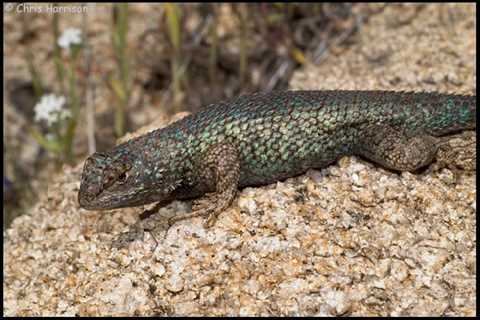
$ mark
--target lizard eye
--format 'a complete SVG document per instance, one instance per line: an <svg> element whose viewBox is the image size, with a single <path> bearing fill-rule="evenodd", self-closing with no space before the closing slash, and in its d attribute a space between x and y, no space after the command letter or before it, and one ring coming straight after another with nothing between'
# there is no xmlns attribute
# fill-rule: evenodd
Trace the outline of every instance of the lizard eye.
<svg viewBox="0 0 480 320"><path fill-rule="evenodd" d="M119 174L116 174L112 172L108 173L110 174L105 175L103 185L106 188L113 186L115 184L121 184L125 183L128 177L128 175L126 171L123 172Z"/></svg>
<svg viewBox="0 0 480 320"><path fill-rule="evenodd" d="M118 180L118 182L123 183L125 183L127 179L128 175L127 177L127 172L123 172L123 173L119 175Z"/></svg>

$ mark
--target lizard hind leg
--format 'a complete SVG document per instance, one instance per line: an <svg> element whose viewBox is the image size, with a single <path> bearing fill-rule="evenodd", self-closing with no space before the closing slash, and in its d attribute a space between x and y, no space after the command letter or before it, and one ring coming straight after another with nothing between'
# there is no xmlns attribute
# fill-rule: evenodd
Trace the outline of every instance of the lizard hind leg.
<svg viewBox="0 0 480 320"><path fill-rule="evenodd" d="M240 174L240 162L237 150L231 145L226 143L222 143L210 147L203 156L199 158L198 173L205 184L214 185L215 191L207 194L193 202L192 207L192 212L183 215L170 218L168 222L173 223L183 219L200 216L208 216L204 226L209 227L214 224L219 213L220 213L229 207L235 198L238 186Z"/></svg>
<svg viewBox="0 0 480 320"><path fill-rule="evenodd" d="M367 130L373 133L362 137L356 153L387 168L400 171L415 171L431 163L436 155L438 147L438 139L432 136L426 134L422 134L411 136L407 136L398 129L388 126L376 126Z"/></svg>

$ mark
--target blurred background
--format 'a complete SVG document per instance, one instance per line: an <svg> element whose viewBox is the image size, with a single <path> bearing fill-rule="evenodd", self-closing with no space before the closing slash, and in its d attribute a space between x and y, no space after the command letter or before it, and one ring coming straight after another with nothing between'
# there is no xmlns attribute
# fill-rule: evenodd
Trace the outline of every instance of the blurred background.
<svg viewBox="0 0 480 320"><path fill-rule="evenodd" d="M159 119L167 119L181 111L195 112L206 105L249 92L289 89L296 70L305 70L306 83L311 83L312 88L351 89L346 80L359 71L355 66L368 65L372 74L398 88L404 80L408 89L418 82L438 89L437 82L444 78L403 78L390 71L385 75L378 70L397 54L392 46L384 50L381 41L373 42L374 50L357 52L346 67L340 59L338 65L346 74L340 76L333 70L325 73L323 86L317 84L323 80L316 72L313 80L308 79L308 70L327 63L334 67L338 64L333 62L362 40L359 35L371 19L388 11L394 5L325 3L318 4L272 3L246 4L229 3L221 4L66 4L44 3L40 4L8 3L4 5L4 207L4 228L17 216L27 211L50 180L67 166L79 165L90 152L108 150L124 135ZM397 5L386 19L388 28L397 29L408 25L423 13L443 25L465 21L470 8L445 7L432 9L423 5ZM450 85L464 81L454 74L444 82ZM380 40L384 31L378 27L363 34L371 32ZM379 89L366 80L362 77L362 84L371 89ZM472 71L468 61L456 67ZM330 74L340 81L332 85L327 78ZM427 68L430 61L422 60L422 68ZM438 17L427 10L438 10ZM418 52L416 42L411 49ZM426 32L423 26L417 33ZM426 50L432 47L427 40ZM464 28L475 28L469 23Z"/></svg>

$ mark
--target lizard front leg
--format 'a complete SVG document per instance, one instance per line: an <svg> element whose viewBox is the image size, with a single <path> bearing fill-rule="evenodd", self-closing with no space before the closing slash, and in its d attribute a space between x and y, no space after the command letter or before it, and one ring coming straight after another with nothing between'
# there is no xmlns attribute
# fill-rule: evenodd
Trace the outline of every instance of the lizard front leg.
<svg viewBox="0 0 480 320"><path fill-rule="evenodd" d="M240 162L236 148L227 143L222 143L210 147L205 154L197 160L198 164L198 172L202 183L214 186L215 192L208 193L199 199L194 201L192 207L193 212L175 216L168 220L171 224L177 221L188 218L200 216L207 216L207 221L203 224L208 228L214 224L219 213L220 213L229 207L234 199L237 191L240 174Z"/></svg>
<svg viewBox="0 0 480 320"><path fill-rule="evenodd" d="M201 198L193 202L191 213L181 214L168 219L168 225L171 225L177 221L198 216L208 216L204 226L209 227L213 225L219 213L220 213L229 207L235 197L237 191L240 173L240 163L237 151L234 147L228 144L218 144L209 148L205 154L198 158L198 163L197 170L202 184L214 186L215 192L208 193ZM121 234L112 242L112 246L118 248L122 248L132 241L143 238L145 231L152 232L161 226L165 226L166 219L157 213L154 213L144 219L138 221L130 227L129 231Z"/></svg>

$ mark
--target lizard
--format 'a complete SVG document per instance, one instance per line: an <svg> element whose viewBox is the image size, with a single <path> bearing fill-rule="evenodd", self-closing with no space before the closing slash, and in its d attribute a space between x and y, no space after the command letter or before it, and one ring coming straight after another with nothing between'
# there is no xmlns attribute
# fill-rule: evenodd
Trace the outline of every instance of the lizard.
<svg viewBox="0 0 480 320"><path fill-rule="evenodd" d="M205 227L212 227L218 214L231 205L239 188L264 185L302 174L311 168L324 168L345 155L357 155L394 171L416 171L432 163L444 139L455 133L476 128L476 95L466 95L424 92L324 90L314 91L259 92L210 105L165 127L127 141L106 152L97 152L85 159L78 196L80 207L90 210L102 210L143 205L154 202L163 203L173 200L194 199L191 212L168 218L169 225L186 218L206 216ZM136 223L114 243L114 247L122 247L127 243L143 236L144 230L152 230L159 221L154 215Z"/></svg>

